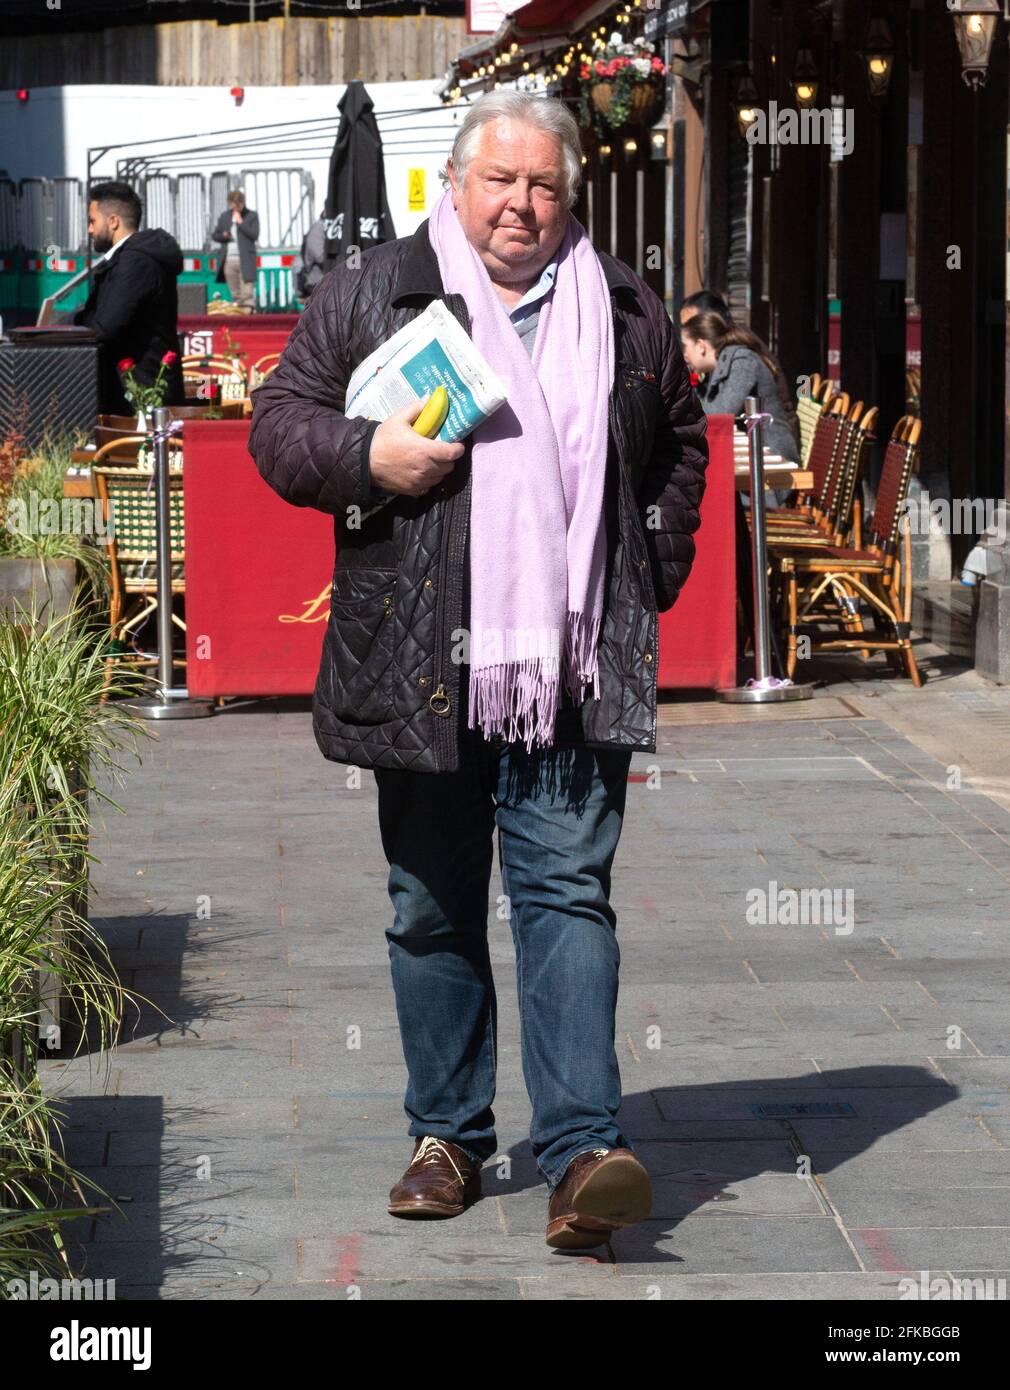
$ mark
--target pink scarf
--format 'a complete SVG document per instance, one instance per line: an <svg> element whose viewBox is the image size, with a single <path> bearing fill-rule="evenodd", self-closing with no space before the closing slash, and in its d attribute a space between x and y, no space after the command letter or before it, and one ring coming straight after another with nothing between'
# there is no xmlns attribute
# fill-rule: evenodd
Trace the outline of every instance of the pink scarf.
<svg viewBox="0 0 1010 1390"><path fill-rule="evenodd" d="M597 648L602 611L606 545L603 505L609 429L608 408L614 377L614 342L610 295L602 265L582 225L572 215L559 250L556 280L543 301L531 360L479 256L467 238L447 189L429 217L428 232L446 292L462 294L470 313L473 342L508 389L506 403L472 434L472 495L470 525L470 649L469 726L532 746L551 746L562 683L577 705L586 697L588 685L599 699Z"/></svg>

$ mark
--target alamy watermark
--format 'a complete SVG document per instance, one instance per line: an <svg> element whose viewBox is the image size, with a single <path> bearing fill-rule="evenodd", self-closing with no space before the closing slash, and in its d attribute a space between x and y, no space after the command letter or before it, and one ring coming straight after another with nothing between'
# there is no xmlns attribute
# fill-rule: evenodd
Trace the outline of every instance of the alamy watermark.
<svg viewBox="0 0 1010 1390"><path fill-rule="evenodd" d="M981 1300L985 1301L1006 1300L1007 1296L1006 1278L968 1278L944 1275L930 1278L930 1271L920 1270L918 1280L908 1275L898 1281L898 1295L900 1300L953 1301Z"/></svg>
<svg viewBox="0 0 1010 1390"><path fill-rule="evenodd" d="M846 107L801 108L781 107L772 99L766 109L755 107L754 117L746 129L746 138L749 144L774 146L791 145L825 145L831 147L839 158L849 155L854 147L854 109Z"/></svg>
<svg viewBox="0 0 1010 1390"><path fill-rule="evenodd" d="M116 1297L115 1290L115 1279L83 1279L74 1277L58 1278L40 1275L38 1270L32 1269L27 1279L17 1278L9 1279L5 1286L9 1298L14 1301L114 1301Z"/></svg>
<svg viewBox="0 0 1010 1390"><path fill-rule="evenodd" d="M746 891L747 905L745 919L749 925L834 925L835 935L850 935L854 927L854 889L807 888L799 889L781 888L775 880L768 882L767 889L759 886Z"/></svg>
<svg viewBox="0 0 1010 1390"><path fill-rule="evenodd" d="M26 497L8 498L4 525L11 534L23 536L38 536L62 534L74 534L93 537L100 544L109 545L115 536L114 503L110 502L108 518L99 499L86 497L66 497L59 499L32 491Z"/></svg>
<svg viewBox="0 0 1010 1390"><path fill-rule="evenodd" d="M1006 505L1001 499L985 498L931 498L929 492L924 489L916 495L905 498L899 509L899 528L902 534L907 531L914 535L929 535L938 531L946 535L977 535L986 534L1003 542L1006 538Z"/></svg>

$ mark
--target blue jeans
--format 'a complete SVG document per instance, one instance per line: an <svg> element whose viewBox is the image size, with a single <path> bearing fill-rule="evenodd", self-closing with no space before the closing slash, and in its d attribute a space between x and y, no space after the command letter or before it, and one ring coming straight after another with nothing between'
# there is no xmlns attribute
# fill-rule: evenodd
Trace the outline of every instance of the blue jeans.
<svg viewBox="0 0 1010 1390"><path fill-rule="evenodd" d="M496 1090L497 1008L487 938L494 827L515 948L523 1075L532 1106L531 1147L540 1171L552 1191L575 1155L594 1147L633 1147L616 1124L622 1088L614 1040L620 954L609 900L611 867L622 827L631 751L560 747L532 752L465 729L458 773L432 774L377 768L380 833L390 869L388 884L395 917L387 936L402 1045L409 1078L405 1099L411 1137L430 1134L451 1141L482 1162L496 1153L497 1143L492 1105Z"/></svg>

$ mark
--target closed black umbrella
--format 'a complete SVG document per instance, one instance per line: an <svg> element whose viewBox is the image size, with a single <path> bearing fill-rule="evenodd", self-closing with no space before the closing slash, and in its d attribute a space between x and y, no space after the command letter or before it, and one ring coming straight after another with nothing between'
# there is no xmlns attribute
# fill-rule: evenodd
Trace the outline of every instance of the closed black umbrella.
<svg viewBox="0 0 1010 1390"><path fill-rule="evenodd" d="M327 268L346 256L350 246L364 249L396 238L387 199L381 139L373 111L373 103L362 81L351 81L339 103L341 122L331 158L325 207Z"/></svg>

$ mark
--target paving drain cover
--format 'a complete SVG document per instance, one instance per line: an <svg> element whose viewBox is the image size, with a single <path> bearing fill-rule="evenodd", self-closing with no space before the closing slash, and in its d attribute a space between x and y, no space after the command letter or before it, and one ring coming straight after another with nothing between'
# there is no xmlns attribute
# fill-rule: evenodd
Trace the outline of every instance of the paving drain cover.
<svg viewBox="0 0 1010 1390"><path fill-rule="evenodd" d="M755 1104L750 1107L753 1114L765 1118L820 1117L830 1116L855 1117L856 1111L850 1103L818 1102L811 1103L775 1104Z"/></svg>

